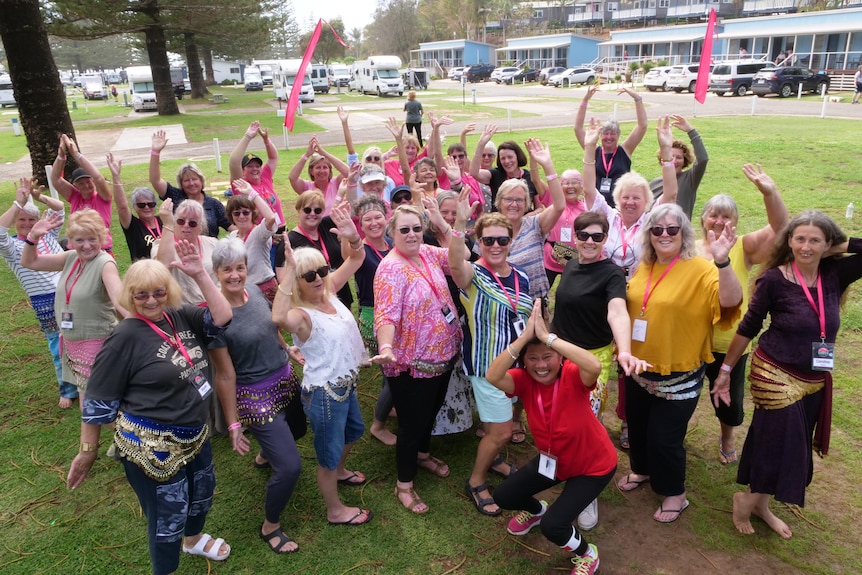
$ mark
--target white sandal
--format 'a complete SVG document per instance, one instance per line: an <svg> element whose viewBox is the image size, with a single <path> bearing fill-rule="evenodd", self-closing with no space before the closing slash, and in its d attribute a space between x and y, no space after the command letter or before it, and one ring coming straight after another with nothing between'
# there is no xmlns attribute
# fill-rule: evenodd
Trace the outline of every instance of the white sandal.
<svg viewBox="0 0 862 575"><path fill-rule="evenodd" d="M214 539L208 533L204 533L193 548L187 548L184 543L182 546L183 551L191 555L199 555L215 561L222 561L226 559L230 556L231 548L225 542L223 538L215 539L208 552L205 549L207 544ZM222 545L226 545L227 549L227 553L223 555L218 555Z"/></svg>

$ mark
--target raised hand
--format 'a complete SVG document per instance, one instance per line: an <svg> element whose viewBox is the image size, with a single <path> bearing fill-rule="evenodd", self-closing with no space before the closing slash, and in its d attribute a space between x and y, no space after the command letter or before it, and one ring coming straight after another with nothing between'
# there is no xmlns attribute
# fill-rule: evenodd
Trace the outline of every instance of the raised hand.
<svg viewBox="0 0 862 575"><path fill-rule="evenodd" d="M461 170L459 166L457 161L452 156L445 156L444 164L443 168L446 174L450 181L459 179L461 176Z"/></svg>
<svg viewBox="0 0 862 575"><path fill-rule="evenodd" d="M177 255L180 260L171 262L170 267L173 269L178 269L190 277L194 277L202 273L206 273L197 245L192 243L187 240L180 240L175 244Z"/></svg>
<svg viewBox="0 0 862 575"><path fill-rule="evenodd" d="M258 129L258 133L261 137L265 144L269 139L269 129L264 127L259 127Z"/></svg>
<svg viewBox="0 0 862 575"><path fill-rule="evenodd" d="M404 124L399 124L397 120L393 117L389 117L385 122L385 126L396 140L402 138L404 128ZM397 147L396 150L397 153Z"/></svg>
<svg viewBox="0 0 862 575"><path fill-rule="evenodd" d="M585 129L584 138L584 145L595 147L597 144L601 133L602 125L600 121L593 116Z"/></svg>
<svg viewBox="0 0 862 575"><path fill-rule="evenodd" d="M479 204L479 202L474 202L471 204L469 200L470 190L468 186L464 186L460 193L456 209L456 222L466 224Z"/></svg>
<svg viewBox="0 0 862 575"><path fill-rule="evenodd" d="M673 134L671 121L669 116L665 116L658 119L657 130L657 134L658 142L661 148L671 149L673 142Z"/></svg>
<svg viewBox="0 0 862 575"><path fill-rule="evenodd" d="M34 239L38 239L50 231L60 227L63 225L63 216L59 213L50 213L46 212L44 216L35 223L28 235Z"/></svg>
<svg viewBox="0 0 862 575"><path fill-rule="evenodd" d="M20 206L23 206L27 203L28 199L31 195L32 185L30 178L21 177L19 180L19 184L16 188L16 200ZM37 197L33 197L35 202L38 197L38 192Z"/></svg>
<svg viewBox="0 0 862 575"><path fill-rule="evenodd" d="M255 120L249 126L244 135L250 139L254 139L258 134L260 130L260 125L259 121Z"/></svg>
<svg viewBox="0 0 862 575"><path fill-rule="evenodd" d="M542 145L541 141L535 138L530 138L525 142L525 146L532 157L544 168L550 164L552 168L552 161L548 144Z"/></svg>
<svg viewBox="0 0 862 575"><path fill-rule="evenodd" d="M745 164L743 167L743 172L746 176L758 189L764 196L777 193L777 186L770 176L763 170L761 164Z"/></svg>
<svg viewBox="0 0 862 575"><path fill-rule="evenodd" d="M498 131L498 126L494 124L486 124L480 137L480 141L482 145L487 144Z"/></svg>
<svg viewBox="0 0 862 575"><path fill-rule="evenodd" d="M172 227L174 224L173 207L173 203L171 198L166 198L162 203L160 207L158 215L162 221L164 227Z"/></svg>
<svg viewBox="0 0 862 575"><path fill-rule="evenodd" d="M151 147L153 151L159 152L164 149L168 141L165 130L158 130L152 135L152 140Z"/></svg>
<svg viewBox="0 0 862 575"><path fill-rule="evenodd" d="M672 126L681 130L687 133L693 129L693 128L689 123L682 115L673 114L669 117L672 119Z"/></svg>
<svg viewBox="0 0 862 575"><path fill-rule="evenodd" d="M296 267L293 250L290 244L288 232L286 230L283 234L284 258L284 269L294 270Z"/></svg>
<svg viewBox="0 0 862 575"><path fill-rule="evenodd" d="M115 159L114 155L110 151L106 157L107 164L110 171L113 179L119 179L121 174L122 164L122 159Z"/></svg>
<svg viewBox="0 0 862 575"><path fill-rule="evenodd" d="M583 99L584 102L588 102L592 97L592 96L596 94L598 90L598 86L596 85L590 85L592 86L587 86L585 95Z"/></svg>
<svg viewBox="0 0 862 575"><path fill-rule="evenodd" d="M250 184L245 180L240 178L232 181L232 185L233 189L243 195L247 196L254 190Z"/></svg>
<svg viewBox="0 0 862 575"><path fill-rule="evenodd" d="M337 108L337 114L339 118L342 123L346 123L348 121L349 117L349 112L345 110L340 104Z"/></svg>
<svg viewBox="0 0 862 575"><path fill-rule="evenodd" d="M310 157L312 154L316 153L319 145L316 135L313 135L310 139L307 146L306 155Z"/></svg>
<svg viewBox="0 0 862 575"><path fill-rule="evenodd" d="M713 261L721 263L728 260L730 250L737 241L736 231L736 227L727 222L721 234L717 236L713 230L708 230L708 235L709 247L713 257Z"/></svg>
<svg viewBox="0 0 862 575"><path fill-rule="evenodd" d="M351 210L348 202L344 201L339 204L333 206L330 212L330 217L337 227L330 230L342 239L346 239L351 242L361 239L351 216Z"/></svg>

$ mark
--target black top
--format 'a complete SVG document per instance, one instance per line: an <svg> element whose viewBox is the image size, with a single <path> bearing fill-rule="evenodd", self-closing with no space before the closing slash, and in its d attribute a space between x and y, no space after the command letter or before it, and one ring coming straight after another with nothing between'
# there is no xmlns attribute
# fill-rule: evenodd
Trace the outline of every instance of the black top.
<svg viewBox="0 0 862 575"><path fill-rule="evenodd" d="M123 232L130 252L131 260L133 261L150 258L151 247L155 240L161 238L162 223L159 217L156 215L157 225L148 229L139 218L133 215L127 228L123 228Z"/></svg>
<svg viewBox="0 0 862 575"><path fill-rule="evenodd" d="M495 204L497 191L502 183L510 178L506 174L504 170L497 168L490 168L491 177L489 183L491 189L492 207L492 211L498 211ZM523 175L518 179L523 179L527 185L530 194L531 206L526 207L527 212L532 211L535 204L535 198L538 193L531 179L530 171L526 169L522 169Z"/></svg>

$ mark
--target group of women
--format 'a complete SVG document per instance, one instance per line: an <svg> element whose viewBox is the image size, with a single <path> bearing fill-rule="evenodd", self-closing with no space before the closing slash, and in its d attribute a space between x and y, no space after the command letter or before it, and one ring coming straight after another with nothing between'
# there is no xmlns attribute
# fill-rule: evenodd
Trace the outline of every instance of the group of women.
<svg viewBox="0 0 862 575"><path fill-rule="evenodd" d="M57 174L70 153L82 167L57 186L74 211L65 219L62 205L22 179L13 206L0 217L0 249L30 297L57 364L62 408L78 393L82 411L81 448L69 471L68 486L80 486L96 458L101 426L112 425L114 443L147 519L153 573L174 573L181 551L221 561L230 556L230 545L202 531L215 486L209 434L223 425L237 454L250 452L246 428L260 445L254 466L271 468L259 536L275 553L293 553L300 547L282 528L281 517L301 473L297 441L309 422L317 460L316 479L330 525L362 525L372 520L373 511L343 503L338 488L365 484L366 475L346 465L352 446L366 431L357 396L359 370L373 363L382 367L383 381L370 432L395 450L395 498L411 513L429 512L414 483L420 468L445 479L452 469L432 453L432 434L469 428L474 402L485 431L463 489L478 512L492 517L513 509L508 532L519 537L539 525L546 538L573 554L574 573L595 573L599 552L583 535L598 523L598 496L617 471L616 451L601 421L616 368L631 470L616 483L626 493L648 483L661 499L654 520L675 522L687 507L685 434L707 378L720 424L719 457L723 464L739 463L738 481L750 488L733 496L733 523L742 533L752 533L751 514L761 518L782 537L791 537L791 528L768 509L769 497L801 505L813 470L811 449L828 452L834 345L841 295L862 273L856 254L861 246L820 212L806 212L791 221L773 180L758 166L746 164L742 171L762 194L769 225L738 237L736 201L723 194L709 199L702 210L700 240L689 217L707 158L699 135L682 116L660 118L657 127L660 188L630 170L632 156L648 127L641 97L633 93L639 124L621 145L619 125L585 119L591 88L578 110L575 132L584 150L583 167L558 174L548 148L538 141L491 143L497 127L485 126L471 161L463 142L442 153L439 128L450 121L429 114L432 130L426 149L390 121L396 144L387 154L372 146L360 158L352 150L346 113L339 110L352 157L342 163L313 139L290 174L298 225L280 238L284 217L271 185L276 159L266 132L253 123L231 160L244 177L234 179L228 207L204 193L204 176L192 163L180 167L175 188L160 177L159 154L168 142L163 132L154 133L149 188L136 188L127 200L121 179L122 162L108 155L112 190L69 138L61 138ZM756 409L740 458L733 431L741 424L745 366L750 345L768 315L772 319L752 356L750 377ZM134 261L122 279L111 255L103 205L113 200ZM538 455L520 467L500 456L503 446L523 430L520 413L525 410ZM687 132L697 153L693 169L685 146L672 138L675 127ZM259 134L267 147L266 163L245 148ZM564 482L555 502L538 501L535 494ZM359 301L358 323L350 311L352 276ZM385 183L362 193L360 173ZM747 275L755 264L763 268L752 293ZM489 470L506 478L493 493L488 484ZM399 422L394 435L385 425L393 408ZM64 222L70 250L57 243ZM552 318L547 299L558 277ZM50 208L41 220L33 201ZM301 383L290 361L302 366ZM169 518L171 532L156 528ZM220 227L231 234L217 241Z"/></svg>

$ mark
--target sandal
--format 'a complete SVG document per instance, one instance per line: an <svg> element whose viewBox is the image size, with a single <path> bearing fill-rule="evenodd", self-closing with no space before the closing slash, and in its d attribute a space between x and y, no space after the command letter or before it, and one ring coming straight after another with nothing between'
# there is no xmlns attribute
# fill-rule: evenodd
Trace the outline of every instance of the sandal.
<svg viewBox="0 0 862 575"><path fill-rule="evenodd" d="M450 469L446 463L439 459L429 455L428 457L422 458L417 458L417 462L418 466L429 471L438 477L445 478L450 475Z"/></svg>
<svg viewBox="0 0 862 575"><path fill-rule="evenodd" d="M367 480L367 477L357 471L353 471L350 475L344 478L337 479L337 484L351 486L361 486L365 484Z"/></svg>
<svg viewBox="0 0 862 575"><path fill-rule="evenodd" d="M525 432L523 421L514 421L513 423L511 439L510 438L511 443L515 444L519 444L523 443L526 439L526 430Z"/></svg>
<svg viewBox="0 0 862 575"><path fill-rule="evenodd" d="M416 514L423 514L429 511L427 504L418 496L412 487L406 488L401 488L396 485L395 495L399 502L408 510ZM399 497L400 494L406 494L410 496L410 501L408 504L404 504ZM425 509L417 511L416 508L421 505L425 505Z"/></svg>
<svg viewBox="0 0 862 575"><path fill-rule="evenodd" d="M737 450L733 448L730 452L725 452L722 439L719 436L719 446L720 462L724 465L733 464L737 463L738 459Z"/></svg>
<svg viewBox="0 0 862 575"><path fill-rule="evenodd" d="M628 428L628 424L626 422L622 422L621 426L621 430L619 438L620 443L620 447L625 450L629 449L630 447Z"/></svg>
<svg viewBox="0 0 862 575"><path fill-rule="evenodd" d="M518 471L517 466L503 458L503 456L499 456L493 460L489 469L491 472L496 474L504 478L504 479L509 477ZM509 469L508 473L504 473L494 468L503 464L507 465Z"/></svg>
<svg viewBox="0 0 862 575"><path fill-rule="evenodd" d="M231 550L230 545L226 544L223 538L213 539L211 535L204 533L199 539L193 548L187 548L183 542L182 546L182 550L191 555L199 555L215 561L225 561L230 555ZM227 548L227 553L223 555L219 555L219 551L223 545ZM211 540L213 542L209 550L205 550L206 546Z"/></svg>
<svg viewBox="0 0 862 575"><path fill-rule="evenodd" d="M487 483L483 483L476 487L471 486L468 478L465 484L465 491L468 497L470 497L478 511L482 514L488 516L497 516L502 513L502 509L498 507L496 511L490 511L485 508L491 505L497 505L492 497L484 498L479 495L479 492L489 490Z"/></svg>
<svg viewBox="0 0 862 575"><path fill-rule="evenodd" d="M629 473L624 478L620 479L617 485L620 491L625 492L629 492L635 490L643 484L649 482L649 477L639 480L632 479L633 473Z"/></svg>
<svg viewBox="0 0 862 575"><path fill-rule="evenodd" d="M268 534L264 534L261 530L259 533L260 538L265 541L272 551L278 554L288 554L298 552L298 547L288 550L283 550L284 545L288 543L294 543L295 541L284 533L280 526ZM277 538L275 544L270 540Z"/></svg>

